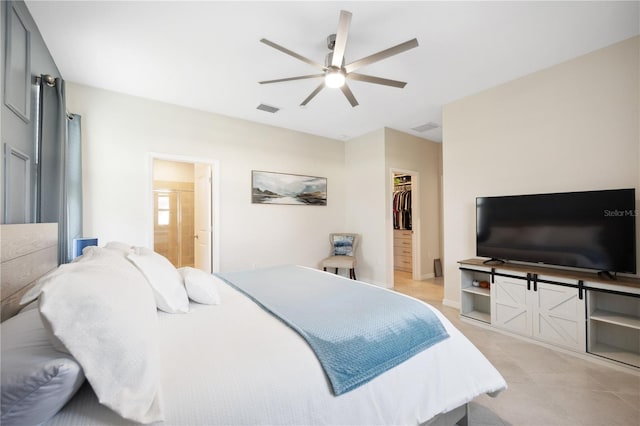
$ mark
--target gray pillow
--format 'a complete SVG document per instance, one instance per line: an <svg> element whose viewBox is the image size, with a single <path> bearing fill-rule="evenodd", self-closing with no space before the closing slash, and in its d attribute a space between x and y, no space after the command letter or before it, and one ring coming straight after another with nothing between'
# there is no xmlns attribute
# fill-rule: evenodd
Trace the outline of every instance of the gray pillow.
<svg viewBox="0 0 640 426"><path fill-rule="evenodd" d="M38 309L32 309L21 313L0 324L1 352L0 356L1 372L1 391L0 422L3 426L18 425L35 425L46 421L56 414L76 392L84 380L84 374L80 366L70 355L56 351L50 342L48 334L43 326Z"/></svg>

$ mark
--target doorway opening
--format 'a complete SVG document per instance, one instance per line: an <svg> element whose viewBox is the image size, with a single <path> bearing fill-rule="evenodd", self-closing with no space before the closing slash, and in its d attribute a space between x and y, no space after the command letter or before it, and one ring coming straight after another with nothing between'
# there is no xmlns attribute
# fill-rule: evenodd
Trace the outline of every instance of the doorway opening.
<svg viewBox="0 0 640 426"><path fill-rule="evenodd" d="M394 282L401 280L420 280L419 253L420 249L419 244L420 217L418 209L418 185L419 176L417 172L406 170L391 169L392 192L391 196L393 256L393 274Z"/></svg>
<svg viewBox="0 0 640 426"><path fill-rule="evenodd" d="M167 258L176 268L190 266L210 273L216 270L217 253L214 235L215 213L213 209L214 191L214 180L215 162L206 162L174 156L151 155L151 190L153 202L153 223L152 244L155 251Z"/></svg>
<svg viewBox="0 0 640 426"><path fill-rule="evenodd" d="M193 182L160 181L153 179L153 204L154 210L153 215L154 219L153 228L153 250L167 258L177 268L185 266L194 266L194 243L193 239L194 233ZM157 162L162 161L157 159L154 168L154 174L159 168ZM187 163L175 163L171 166L180 165L192 166Z"/></svg>

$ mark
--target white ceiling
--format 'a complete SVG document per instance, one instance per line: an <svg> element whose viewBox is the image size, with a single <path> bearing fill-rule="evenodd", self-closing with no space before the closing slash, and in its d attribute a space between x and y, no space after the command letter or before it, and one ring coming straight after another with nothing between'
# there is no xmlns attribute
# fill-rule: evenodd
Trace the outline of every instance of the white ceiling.
<svg viewBox="0 0 640 426"><path fill-rule="evenodd" d="M349 139L386 126L432 140L442 141L441 128L419 134L410 128L430 122L441 124L443 104L640 34L640 2L324 2L274 2L150 1L134 2L112 1L26 1L64 80L336 139ZM347 63L416 37L421 46L358 70L363 73L408 82L404 90L356 81L348 82L360 105L353 109L339 90L326 88L304 108L298 106L319 83L316 79L262 85L258 81L317 73L316 69L259 42L263 37L322 64L327 51L325 38L336 31L340 9L353 13L345 57ZM255 109L262 102L282 109L274 115Z"/></svg>

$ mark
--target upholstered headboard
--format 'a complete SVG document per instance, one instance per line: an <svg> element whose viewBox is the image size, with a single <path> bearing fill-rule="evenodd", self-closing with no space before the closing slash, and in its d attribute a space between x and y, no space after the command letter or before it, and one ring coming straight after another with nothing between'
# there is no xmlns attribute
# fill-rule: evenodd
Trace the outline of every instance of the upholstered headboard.
<svg viewBox="0 0 640 426"><path fill-rule="evenodd" d="M46 223L42 224L20 224L0 225L0 317L2 321L16 314L20 307L19 302L25 292L32 287L37 279L58 266L57 254L58 246L58 225L54 223Z"/></svg>

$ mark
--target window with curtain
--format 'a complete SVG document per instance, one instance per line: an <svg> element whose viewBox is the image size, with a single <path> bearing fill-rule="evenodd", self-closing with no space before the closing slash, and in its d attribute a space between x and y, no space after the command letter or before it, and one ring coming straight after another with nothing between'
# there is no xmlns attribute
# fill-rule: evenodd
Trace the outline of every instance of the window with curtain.
<svg viewBox="0 0 640 426"><path fill-rule="evenodd" d="M37 156L36 222L58 222L59 236L59 263L68 263L73 257L73 239L82 237L82 167L81 144L81 117L76 114L68 114L66 110L65 88L64 79L41 76L39 83L38 113L39 117Z"/></svg>

